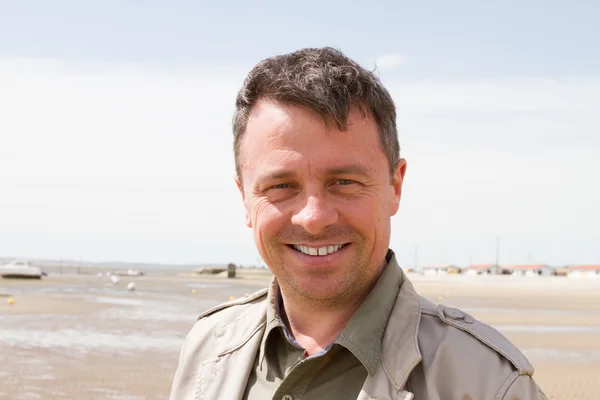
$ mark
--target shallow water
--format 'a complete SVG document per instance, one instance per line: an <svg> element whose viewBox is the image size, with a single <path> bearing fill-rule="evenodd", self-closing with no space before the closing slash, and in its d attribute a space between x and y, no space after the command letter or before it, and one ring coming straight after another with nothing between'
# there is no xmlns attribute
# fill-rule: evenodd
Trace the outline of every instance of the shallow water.
<svg viewBox="0 0 600 400"><path fill-rule="evenodd" d="M96 393L100 393L104 399L119 400L144 400L144 398L139 396L124 394L112 390L101 388L94 388L92 391Z"/></svg>
<svg viewBox="0 0 600 400"><path fill-rule="evenodd" d="M588 316L597 316L600 318L600 310L589 310L545 309L523 308L515 309L517 308L503 308L481 307L464 307L460 309L467 313L496 314L514 314L518 315L523 314L558 315L564 315L573 316L577 315Z"/></svg>
<svg viewBox="0 0 600 400"><path fill-rule="evenodd" d="M529 358L533 360L559 360L576 361L580 362L585 361L600 361L600 350L583 350L561 349L533 348L526 348L521 351Z"/></svg>
<svg viewBox="0 0 600 400"><path fill-rule="evenodd" d="M494 328L502 332L513 332L536 333L600 333L600 326L586 326L564 325L494 325Z"/></svg>
<svg viewBox="0 0 600 400"><path fill-rule="evenodd" d="M186 287L193 288L208 289L221 288L225 288L229 286L229 285L222 283L190 283L185 285Z"/></svg>
<svg viewBox="0 0 600 400"><path fill-rule="evenodd" d="M217 304L217 301L205 300L200 297L182 294L181 289L169 287L153 289L161 293L150 293L144 290L129 293L122 287L80 287L76 286L55 288L37 286L24 290L35 295L52 293L70 301L106 304L106 308L81 314L61 314L59 309L52 313L31 315L23 314L0 315L0 342L3 348L42 349L64 351L74 355L98 352L113 354L129 353L139 351L151 351L170 354L178 352L183 341L184 334L194 323L199 313Z"/></svg>
<svg viewBox="0 0 600 400"><path fill-rule="evenodd" d="M123 350L132 351L136 350L177 351L182 344L181 337L172 333L160 332L160 336L156 333L134 333L125 331L105 332L100 332L89 330L84 331L77 329L61 329L44 331L31 329L2 329L0 333L0 340L3 346L29 349L36 348L44 349L76 351L80 353L86 353L92 351L97 351L117 353Z"/></svg>

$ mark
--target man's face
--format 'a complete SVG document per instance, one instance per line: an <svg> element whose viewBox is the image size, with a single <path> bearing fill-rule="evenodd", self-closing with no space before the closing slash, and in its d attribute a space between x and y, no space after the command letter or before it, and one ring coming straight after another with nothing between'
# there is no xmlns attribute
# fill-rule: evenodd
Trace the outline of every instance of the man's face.
<svg viewBox="0 0 600 400"><path fill-rule="evenodd" d="M242 185L238 179L246 210L246 224L253 229L256 244L263 259L273 272L285 294L315 300L344 301L362 293L381 272L389 244L391 218L398 210L406 164L404 160L398 163L394 176L390 179L389 166L380 142L378 126L371 117L362 118L357 109L350 113L347 131L338 131L332 123L328 128L320 116L304 108L261 100L252 110L243 139L240 152Z"/></svg>

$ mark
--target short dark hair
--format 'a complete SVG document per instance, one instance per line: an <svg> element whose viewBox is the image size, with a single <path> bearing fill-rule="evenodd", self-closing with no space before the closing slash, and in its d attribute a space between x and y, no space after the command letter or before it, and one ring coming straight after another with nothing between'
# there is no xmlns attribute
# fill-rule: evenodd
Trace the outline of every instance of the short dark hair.
<svg viewBox="0 0 600 400"><path fill-rule="evenodd" d="M392 97L374 73L367 70L338 50L330 47L322 48L306 48L290 53L267 58L259 63L250 71L237 95L235 112L233 118L234 152L236 173L241 180L240 163L240 147L251 110L258 100L267 99L282 103L305 107L321 115L327 124L328 119L332 119L340 130L345 130L351 106L357 107L363 116L369 114L375 119L380 129L381 144L388 160L391 176L393 174L399 158L400 149L396 124L396 110Z"/></svg>

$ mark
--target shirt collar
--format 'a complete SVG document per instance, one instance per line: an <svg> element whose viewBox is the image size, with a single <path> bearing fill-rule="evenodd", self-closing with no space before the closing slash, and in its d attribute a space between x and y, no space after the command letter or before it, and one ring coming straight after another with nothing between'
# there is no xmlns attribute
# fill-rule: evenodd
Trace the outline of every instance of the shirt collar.
<svg viewBox="0 0 600 400"><path fill-rule="evenodd" d="M276 278L273 277L267 293L266 314L266 325L262 340L261 341L259 352L259 366L262 367L266 354L266 347L274 330L281 327L284 331L288 331L280 317L278 304L279 298L279 287Z"/></svg>
<svg viewBox="0 0 600 400"><path fill-rule="evenodd" d="M371 377L375 372L381 357L382 341L388 319L395 304L399 290L403 280L403 274L395 260L392 250L388 250L386 257L387 264L370 292L353 315L348 324L335 341L352 352L365 367Z"/></svg>
<svg viewBox="0 0 600 400"><path fill-rule="evenodd" d="M382 340L389 316L396 301L399 289L403 281L403 275L392 250L388 250L386 257L386 266L370 292L353 315L346 327L334 342L347 348L364 366L370 375L374 374L381 357ZM300 348L283 322L279 312L280 291L276 279L273 278L267 295L266 328L260 345L259 354L260 365L262 366L266 353L266 346L274 329L280 328L289 342ZM330 344L324 351L328 350L331 346Z"/></svg>

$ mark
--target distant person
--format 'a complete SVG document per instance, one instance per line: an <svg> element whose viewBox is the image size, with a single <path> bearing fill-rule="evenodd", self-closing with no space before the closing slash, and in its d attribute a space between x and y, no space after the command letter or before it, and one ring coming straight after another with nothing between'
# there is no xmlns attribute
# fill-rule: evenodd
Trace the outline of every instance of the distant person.
<svg viewBox="0 0 600 400"><path fill-rule="evenodd" d="M246 224L253 229L256 247L275 276L269 288L203 312L185 340L171 390L170 400L233 399L255 400L346 399L486 400L547 399L532 377L534 369L524 355L500 333L459 310L434 304L418 295L389 248L391 217L398 212L407 164L399 155L395 106L390 95L375 75L332 48L301 50L261 61L249 74L238 95L233 123L236 180L246 209Z"/></svg>

